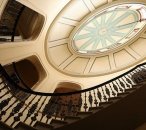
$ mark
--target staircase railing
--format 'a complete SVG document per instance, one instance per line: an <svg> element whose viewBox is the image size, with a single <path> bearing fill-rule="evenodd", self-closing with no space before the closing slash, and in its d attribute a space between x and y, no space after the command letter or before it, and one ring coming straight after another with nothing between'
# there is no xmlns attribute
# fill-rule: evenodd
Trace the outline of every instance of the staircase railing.
<svg viewBox="0 0 146 130"><path fill-rule="evenodd" d="M146 63L143 63L138 65L130 70L108 81L93 87L86 89L78 91L65 93L46 93L38 92L26 89L23 88L15 83L6 72L3 66L1 64L0 67L0 120L5 123L12 127L14 127L20 123L18 122L22 122L28 124L29 126L33 126L38 122L42 122L47 124L51 124L53 125L54 120L64 121L62 122L66 124L66 117L77 117L84 112L89 112L92 108L96 108L99 109L103 107L102 105L106 103L106 104L110 104L112 98L119 98L121 94L128 94L128 90L134 89L132 88L135 87L137 83L142 82L143 82L146 77L145 70L146 72Z"/></svg>
<svg viewBox="0 0 146 130"><path fill-rule="evenodd" d="M25 7L25 6L14 0L9 0L0 20L0 41L9 41L14 42L14 40L15 36L19 36L18 32L16 32L17 26L21 15ZM7 38L10 37L12 38Z"/></svg>
<svg viewBox="0 0 146 130"><path fill-rule="evenodd" d="M134 80L133 78L132 80L134 74L138 74L140 75L137 75L137 80L138 78L141 79L143 81L144 76L143 72L141 76L139 73L140 72L141 72L145 71L146 67L146 63L141 63L143 64L140 64L118 76L105 82L95 86L85 89L72 92L62 93L48 93L38 92L31 90L25 89L15 83L10 77L5 70L2 65L0 65L0 69L3 75L11 85L12 85L27 93L36 94L36 95L51 96L61 96L75 94L83 93L89 91L96 89L100 87L105 86L111 83L115 84L117 84L117 82L118 82L123 86L125 84L126 84L130 87L128 88L132 87L130 86L136 84ZM118 81L116 81L117 79ZM115 80L115 83L114 82Z"/></svg>

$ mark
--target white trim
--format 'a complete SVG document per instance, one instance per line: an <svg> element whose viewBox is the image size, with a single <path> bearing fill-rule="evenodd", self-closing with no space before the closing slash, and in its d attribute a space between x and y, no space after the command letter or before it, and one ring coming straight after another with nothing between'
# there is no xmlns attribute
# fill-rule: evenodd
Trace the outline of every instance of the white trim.
<svg viewBox="0 0 146 130"><path fill-rule="evenodd" d="M93 10L95 10L95 8L91 1L89 0L83 0L84 3L91 13Z"/></svg>

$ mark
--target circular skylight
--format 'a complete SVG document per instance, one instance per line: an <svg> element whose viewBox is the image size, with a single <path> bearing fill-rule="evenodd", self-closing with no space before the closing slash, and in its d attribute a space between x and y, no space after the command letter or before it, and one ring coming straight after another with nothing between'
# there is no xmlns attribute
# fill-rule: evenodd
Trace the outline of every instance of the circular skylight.
<svg viewBox="0 0 146 130"><path fill-rule="evenodd" d="M106 52L110 50L114 49L126 43L137 35L140 30L144 27L146 23L145 18L146 20L146 6L141 4L120 4L122 5L113 6L105 9L99 12L96 12L91 16L87 18L74 30L72 35L71 36L71 44L73 48L76 52L81 53L89 54L89 53L93 54Z"/></svg>

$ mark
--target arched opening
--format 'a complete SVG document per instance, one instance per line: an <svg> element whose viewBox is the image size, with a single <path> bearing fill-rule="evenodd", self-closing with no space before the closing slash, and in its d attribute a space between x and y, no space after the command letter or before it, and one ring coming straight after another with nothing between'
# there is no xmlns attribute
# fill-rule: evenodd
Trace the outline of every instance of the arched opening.
<svg viewBox="0 0 146 130"><path fill-rule="evenodd" d="M33 89L46 77L46 73L43 67L40 62L36 56L32 56L28 57L19 61L14 62L10 64L4 66L4 67L6 71L15 83L16 83L20 86L27 89Z"/></svg>
<svg viewBox="0 0 146 130"><path fill-rule="evenodd" d="M81 94L73 94L75 95L59 96L52 96L48 104L48 108L47 108L46 112L50 114L50 116L53 115L56 117L54 118L59 118L63 119L66 115L69 116L76 116L78 111L80 111L82 103ZM65 93L70 92L77 91L81 90L81 86L79 84L68 82L63 82L58 84L56 89L55 89L54 93Z"/></svg>
<svg viewBox="0 0 146 130"><path fill-rule="evenodd" d="M15 0L8 0L5 4L3 8L3 6L1 7L0 8L2 8L2 12L0 12L1 17L0 20L0 42L7 42L12 41L10 42L18 41L22 41L28 39L33 39L37 37L41 31L42 28L44 23L44 18L42 15L35 11L27 7Z"/></svg>
<svg viewBox="0 0 146 130"><path fill-rule="evenodd" d="M36 38L39 34L43 26L44 21L44 17L42 15L27 7L26 6L22 13L19 20L17 28L17 31L18 29L23 39L32 39Z"/></svg>
<svg viewBox="0 0 146 130"><path fill-rule="evenodd" d="M36 67L35 66L32 62L27 59L23 59L25 60L22 60L18 62L15 63L14 68L15 66L15 70L17 74L18 76L19 74L19 76L26 85L32 87L39 81L39 74Z"/></svg>
<svg viewBox="0 0 146 130"><path fill-rule="evenodd" d="M60 93L71 92L81 90L81 86L79 84L68 82L62 82L58 84L54 92L56 93Z"/></svg>

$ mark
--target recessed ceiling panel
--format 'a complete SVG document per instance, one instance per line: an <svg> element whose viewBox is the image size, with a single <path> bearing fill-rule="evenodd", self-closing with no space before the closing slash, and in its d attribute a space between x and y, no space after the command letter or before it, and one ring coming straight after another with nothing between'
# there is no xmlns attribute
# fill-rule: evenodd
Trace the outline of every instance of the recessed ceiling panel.
<svg viewBox="0 0 146 130"><path fill-rule="evenodd" d="M72 75L87 76L94 76L107 74L122 70L137 63L142 60L145 55L145 41L146 35L144 34L146 27L146 1L142 0L119 1L113 2L105 0L71 0L65 7L58 15L54 20L52 24L49 29L47 37L47 56L50 63L58 70L66 74Z"/></svg>
<svg viewBox="0 0 146 130"><path fill-rule="evenodd" d="M74 51L81 54L87 54L85 55L92 54L103 53L114 49L123 45L128 42L135 37L146 24L146 6L145 6L141 4L120 4L122 5L118 5L110 7L109 7L101 11L96 11L89 17L88 17L81 22L81 24L74 29L73 33L70 38L71 38L71 45Z"/></svg>

